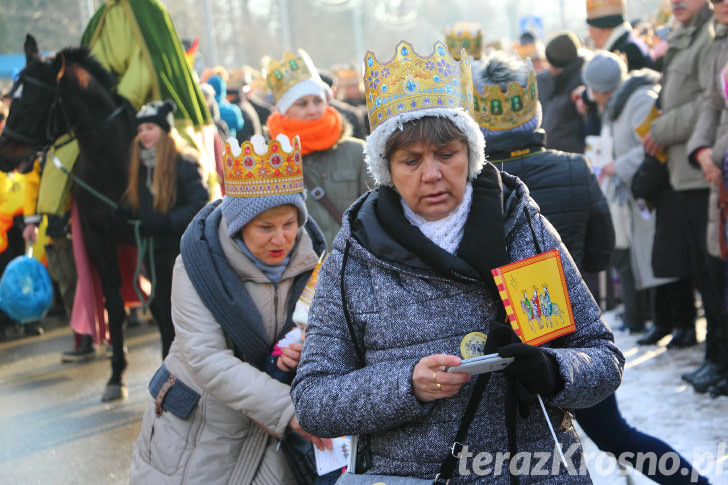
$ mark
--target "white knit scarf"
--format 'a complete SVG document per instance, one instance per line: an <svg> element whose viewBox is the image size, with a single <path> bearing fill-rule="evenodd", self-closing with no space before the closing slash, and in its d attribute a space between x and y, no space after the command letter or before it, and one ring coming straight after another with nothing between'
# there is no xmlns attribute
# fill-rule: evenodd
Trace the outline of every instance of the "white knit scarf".
<svg viewBox="0 0 728 485"><path fill-rule="evenodd" d="M404 214L408 221L418 228L429 239L434 243L449 253L454 254L458 247L462 239L464 232L464 227L470 210L472 198L472 186L467 182L465 190L464 197L460 204L447 216L441 219L433 221L429 221L415 213L405 202L402 198L400 199Z"/></svg>

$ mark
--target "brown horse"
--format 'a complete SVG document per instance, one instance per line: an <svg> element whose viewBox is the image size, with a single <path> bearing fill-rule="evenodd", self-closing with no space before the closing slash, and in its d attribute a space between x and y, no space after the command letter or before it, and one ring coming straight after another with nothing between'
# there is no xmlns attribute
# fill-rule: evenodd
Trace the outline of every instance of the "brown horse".
<svg viewBox="0 0 728 485"><path fill-rule="evenodd" d="M12 101L9 115L0 139L0 170L7 172L15 170L28 171L37 155L51 148L60 135L71 133L78 144L80 153L73 174L109 199L118 203L126 186L129 149L135 133L133 106L114 92L116 81L113 75L102 67L85 48L67 48L45 61L41 58L35 38L28 34L24 45L27 64L12 89ZM131 244L133 240L129 225L119 217L114 209L89 191L73 184L72 191L79 212L84 240L90 258L99 274L104 295L113 350L111 364L112 372L101 400L108 401L122 398L126 391L123 382L123 373L127 364L124 348L123 324L125 317L124 305L121 293L121 276L117 261L117 253L119 244Z"/></svg>

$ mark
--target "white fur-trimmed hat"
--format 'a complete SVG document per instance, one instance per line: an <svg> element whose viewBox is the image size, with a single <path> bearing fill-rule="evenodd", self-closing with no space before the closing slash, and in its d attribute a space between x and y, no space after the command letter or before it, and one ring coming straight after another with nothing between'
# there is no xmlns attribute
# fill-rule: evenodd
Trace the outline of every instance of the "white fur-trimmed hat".
<svg viewBox="0 0 728 485"><path fill-rule="evenodd" d="M448 118L466 135L468 141L469 155L468 180L472 180L479 174L485 163L485 139L476 121L464 110L457 108L433 108L431 109L405 112L379 125L366 139L365 152L365 159L368 165L368 169L378 184L389 186L393 185L389 168L389 163L385 156L385 148L388 140L396 130L402 130L405 123L428 116Z"/></svg>

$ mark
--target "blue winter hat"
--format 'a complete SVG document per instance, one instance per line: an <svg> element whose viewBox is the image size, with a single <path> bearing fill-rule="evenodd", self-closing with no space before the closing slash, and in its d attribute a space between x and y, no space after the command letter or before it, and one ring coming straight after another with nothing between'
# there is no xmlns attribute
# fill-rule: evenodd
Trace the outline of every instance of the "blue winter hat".
<svg viewBox="0 0 728 485"><path fill-rule="evenodd" d="M247 224L260 214L275 207L289 204L295 206L298 211L298 220L299 226L304 224L308 215L304 200L304 192L296 194L273 195L254 197L248 197L244 198L225 195L221 204L221 208L222 214L228 225L228 234L231 238L240 231Z"/></svg>

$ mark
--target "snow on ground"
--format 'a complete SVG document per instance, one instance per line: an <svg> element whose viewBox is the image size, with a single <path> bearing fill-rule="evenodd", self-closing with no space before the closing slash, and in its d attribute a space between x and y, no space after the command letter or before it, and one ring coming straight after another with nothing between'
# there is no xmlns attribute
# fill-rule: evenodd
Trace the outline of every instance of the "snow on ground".
<svg viewBox="0 0 728 485"><path fill-rule="evenodd" d="M616 330L621 323L616 316L617 310L604 313L604 319L614 331L615 341L625 355L626 361L622 384L617 391L617 401L622 414L630 425L645 433L650 434L663 440L696 466L715 485L728 485L728 397L711 398L709 394L699 394L680 378L681 374L693 370L702 363L704 353L705 321L703 317L698 320L698 339L701 343L690 348L675 350L666 348L669 336L652 346L640 346L635 343L641 335L631 335L627 332ZM593 482L598 485L632 484L637 485L654 483L634 470L620 475L616 462L599 453L595 446L579 428L579 433L586 453L593 457L588 463Z"/></svg>

